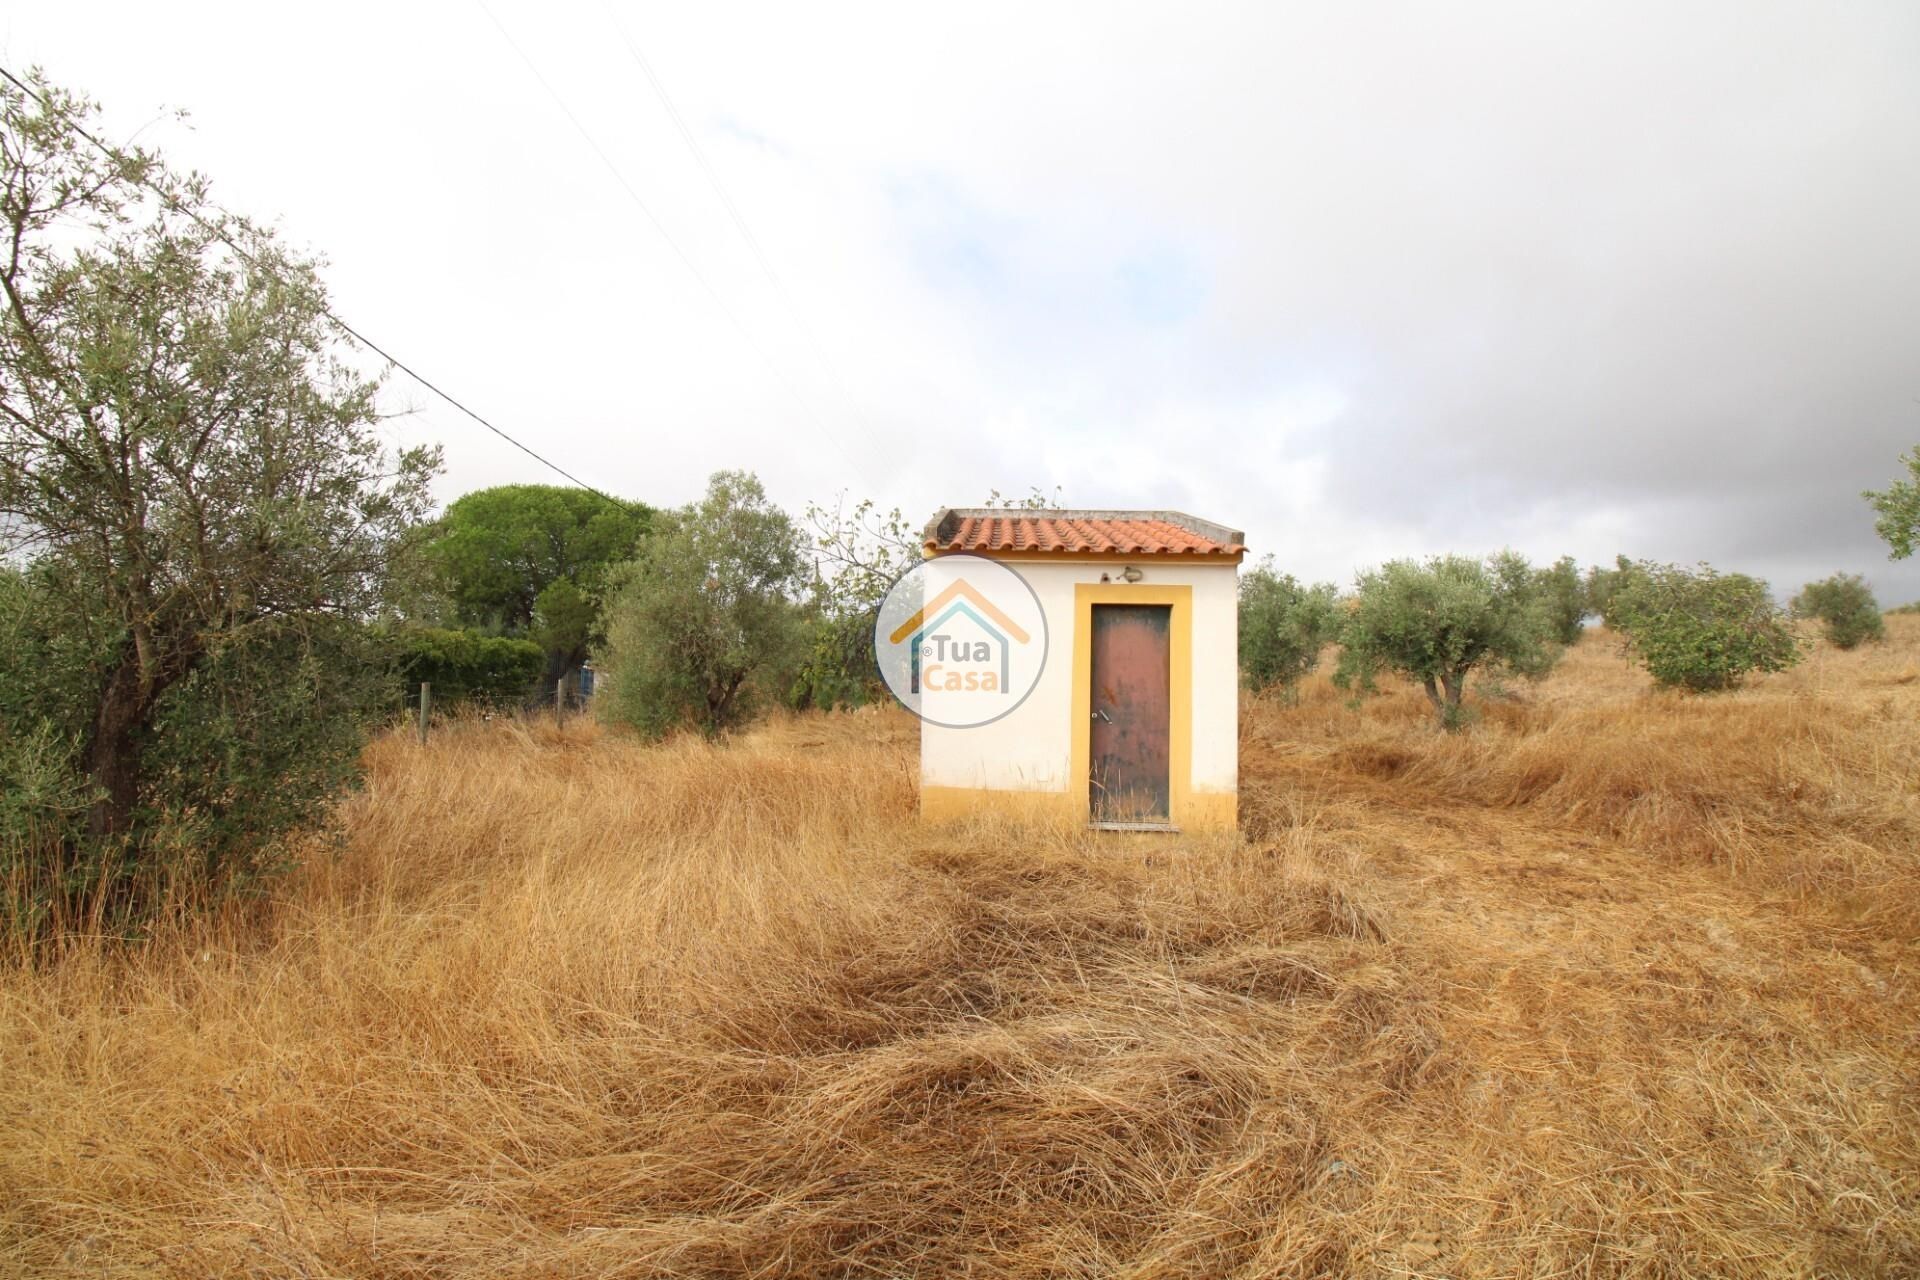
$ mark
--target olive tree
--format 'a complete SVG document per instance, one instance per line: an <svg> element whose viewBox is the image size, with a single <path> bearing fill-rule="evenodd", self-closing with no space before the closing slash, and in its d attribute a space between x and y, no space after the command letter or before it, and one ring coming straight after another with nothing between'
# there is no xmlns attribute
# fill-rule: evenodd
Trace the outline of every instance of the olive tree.
<svg viewBox="0 0 1920 1280"><path fill-rule="evenodd" d="M160 772L155 762L188 737L187 722L267 727L329 716L333 702L297 709L258 681L326 692L365 666L351 631L378 608L386 574L428 508L434 450L386 451L376 433L376 381L357 372L339 346L315 265L288 252L270 234L210 206L203 178L174 174L149 152L101 153L75 132L95 108L35 78L36 95L0 87L0 531L15 562L31 566L29 628L51 662L70 662L47 697L9 708L9 733L33 735L51 723L87 786L86 836L125 843L142 835L142 815L182 809L167 780L193 779L197 766L176 757ZM278 787L240 755L219 801L236 815ZM328 742L329 761L352 753L344 740Z"/></svg>
<svg viewBox="0 0 1920 1280"><path fill-rule="evenodd" d="M606 647L602 667L609 680L608 715L653 736L686 724L711 734L735 726L750 715L768 677L793 668L802 638L799 593L804 587L806 562L799 530L791 518L769 501L759 480L747 472L716 472L702 500L662 516L634 560L612 572L605 617Z"/></svg>
<svg viewBox="0 0 1920 1280"><path fill-rule="evenodd" d="M1544 606L1548 613L1556 642L1564 646L1570 646L1578 642L1584 629L1585 619L1592 608L1587 582L1582 578L1576 561L1570 556L1563 556L1551 566L1538 571L1537 580Z"/></svg>
<svg viewBox="0 0 1920 1280"><path fill-rule="evenodd" d="M1334 681L1339 687L1372 690L1378 673L1391 670L1421 685L1444 728L1462 724L1462 701L1468 674L1506 672L1532 679L1543 677L1559 658L1551 621L1541 599L1534 570L1516 553L1502 552L1483 561L1461 556L1436 557L1424 562L1396 560L1358 578L1352 608L1341 631L1342 653Z"/></svg>
<svg viewBox="0 0 1920 1280"><path fill-rule="evenodd" d="M1277 686L1289 692L1318 665L1321 650L1336 634L1337 588L1331 583L1304 585L1288 574L1278 572L1270 555L1239 578L1239 665L1243 683L1255 692Z"/></svg>
<svg viewBox="0 0 1920 1280"><path fill-rule="evenodd" d="M1863 495L1878 513L1875 529L1890 546L1890 558L1901 559L1911 556L1920 540L1920 446L1901 457L1910 478L1897 480L1881 491L1866 491Z"/></svg>

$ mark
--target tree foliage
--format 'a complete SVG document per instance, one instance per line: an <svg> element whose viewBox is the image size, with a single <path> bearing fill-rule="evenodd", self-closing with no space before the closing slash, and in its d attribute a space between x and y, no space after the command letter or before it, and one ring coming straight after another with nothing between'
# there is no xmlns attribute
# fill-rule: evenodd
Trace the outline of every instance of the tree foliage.
<svg viewBox="0 0 1920 1280"><path fill-rule="evenodd" d="M403 628L397 637L402 688L412 694L423 681L431 685L431 697L435 705L472 701L505 706L518 702L541 673L546 659L542 646L528 639L486 635L472 630L420 627Z"/></svg>
<svg viewBox="0 0 1920 1280"><path fill-rule="evenodd" d="M593 574L594 591L583 590L572 578L559 578L548 584L536 598L533 620L526 633L546 657L546 675L555 679L584 663L590 643L597 637L598 610L595 598L603 572Z"/></svg>
<svg viewBox="0 0 1920 1280"><path fill-rule="evenodd" d="M353 775L365 727L392 708L387 647L362 621L321 612L263 616L220 635L187 675L160 694L136 739L139 787L126 831L103 837L91 833L89 819L102 795L85 768L88 736L96 718L102 665L112 660L116 634L100 626L98 612L75 613L73 584L59 582L62 564L45 558L0 580L0 774L8 778L9 802L0 806L0 874L13 927L33 932L55 911L86 900L117 915L139 908L146 889L179 872L239 887L281 866L285 834L314 822Z"/></svg>
<svg viewBox="0 0 1920 1280"><path fill-rule="evenodd" d="M1897 480L1881 491L1866 491L1863 495L1877 511L1876 530L1890 546L1890 558L1901 559L1911 556L1920 537L1920 446L1901 456L1901 461L1908 469L1908 478Z"/></svg>
<svg viewBox="0 0 1920 1280"><path fill-rule="evenodd" d="M1550 567L1537 571L1537 585L1557 643L1565 647L1577 643L1584 629L1586 616L1592 609L1587 582L1582 578L1576 561L1570 556L1563 556Z"/></svg>
<svg viewBox="0 0 1920 1280"><path fill-rule="evenodd" d="M654 736L685 724L713 734L740 724L768 692L764 686L772 674L793 669L803 637L799 594L804 589L806 561L801 535L792 519L768 500L758 479L745 472L725 471L713 475L704 499L662 517L635 559L613 572L608 596L604 669L608 678L607 708L609 716Z"/></svg>
<svg viewBox="0 0 1920 1280"><path fill-rule="evenodd" d="M582 488L540 484L512 484L471 491L450 504L433 531L427 552L440 588L450 604L454 621L470 629L534 640L545 652L544 670L534 673L540 695L548 694L557 680L579 667L598 638L599 599L608 569L631 558L650 526L653 512L642 504L613 502Z"/></svg>
<svg viewBox="0 0 1920 1280"><path fill-rule="evenodd" d="M1786 614L1774 600L1765 581L1740 574L1721 574L1705 563L1694 569L1637 561L1612 602L1617 622L1638 658L1660 684L1702 693L1736 688L1749 673L1781 671L1799 660L1800 652Z"/></svg>
<svg viewBox="0 0 1920 1280"><path fill-rule="evenodd" d="M649 526L652 512L641 504L615 504L582 488L541 484L509 484L471 491L450 503L436 527L429 554L462 624L523 634L534 626L541 593L557 581L567 580L577 588L592 588L606 568L630 559Z"/></svg>
<svg viewBox="0 0 1920 1280"><path fill-rule="evenodd" d="M1337 587L1329 583L1306 585L1276 570L1271 555L1239 578L1239 662L1242 681L1255 692L1275 686L1290 691L1318 665L1321 650L1335 637L1338 623Z"/></svg>
<svg viewBox="0 0 1920 1280"><path fill-rule="evenodd" d="M102 658L84 628L65 626L56 613L56 602L45 581L52 566L41 564L22 570L0 567L0 783L0 885L7 889L2 927L32 932L58 902L75 895L99 879L100 868L84 839L85 824L96 797L81 760L94 690L90 669Z"/></svg>
<svg viewBox="0 0 1920 1280"><path fill-rule="evenodd" d="M1634 563L1624 555L1617 555L1613 567L1592 566L1586 576L1586 595L1588 611L1600 616L1608 627L1618 629L1619 619L1616 602L1638 571Z"/></svg>
<svg viewBox="0 0 1920 1280"><path fill-rule="evenodd" d="M805 651L790 694L797 705L823 708L861 705L883 692L874 651L873 630L882 601L892 584L922 559L920 536L896 507L882 514L870 498L848 507L844 499L831 508L810 502L802 517L813 563L813 580L807 611Z"/></svg>
<svg viewBox="0 0 1920 1280"><path fill-rule="evenodd" d="M832 506L809 502L802 518L813 561L813 582L806 609L806 644L789 692L791 702L802 707L858 706L885 693L874 654L873 629L882 601L890 587L924 558L921 527L909 523L898 507L883 512L871 498L848 505L844 497ZM1050 493L1032 485L1025 497L1008 497L993 489L982 506L1016 512L1041 512L1059 508L1064 498L1058 485Z"/></svg>
<svg viewBox="0 0 1920 1280"><path fill-rule="evenodd" d="M1850 650L1867 641L1879 641L1885 639L1885 625L1877 602L1871 590L1859 575L1837 573L1826 579L1806 585L1792 603L1794 614L1819 620L1830 643L1843 650Z"/></svg>
<svg viewBox="0 0 1920 1280"><path fill-rule="evenodd" d="M426 509L435 451L386 452L374 430L376 385L342 358L315 266L284 250L270 234L207 204L203 178L178 176L145 151L106 157L77 136L72 123L92 116L91 104L36 81L45 103L10 86L0 89L0 525L29 569L9 590L35 613L15 623L54 669L9 692L7 735L85 778L84 838L127 851L158 848L170 819L192 815L207 859L254 847L314 813L352 755L360 673L373 670L355 629L379 608L384 581Z"/></svg>
<svg viewBox="0 0 1920 1280"><path fill-rule="evenodd" d="M228 881L250 880L281 869L286 860L281 836L314 825L358 772L358 757L368 727L391 712L391 651L383 636L355 619L319 614L266 621L233 634L157 705L142 761L148 815L180 858L199 858L201 873Z"/></svg>
<svg viewBox="0 0 1920 1280"><path fill-rule="evenodd" d="M1359 577L1352 609L1341 632L1343 650L1334 681L1341 687L1371 690L1379 672L1393 670L1423 687L1442 725L1451 728L1462 723L1462 699L1468 674L1506 672L1537 680L1553 667L1559 654L1533 570L1521 556L1504 551L1483 561L1461 556L1436 557L1425 562L1397 560Z"/></svg>

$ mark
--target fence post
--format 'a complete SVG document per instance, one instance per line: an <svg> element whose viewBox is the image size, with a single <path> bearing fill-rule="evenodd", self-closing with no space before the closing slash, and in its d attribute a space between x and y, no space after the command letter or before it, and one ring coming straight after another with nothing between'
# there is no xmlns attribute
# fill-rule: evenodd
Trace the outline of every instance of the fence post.
<svg viewBox="0 0 1920 1280"><path fill-rule="evenodd" d="M564 713L566 701L566 680L564 675L556 681L556 698L555 705L557 718L562 718Z"/></svg>
<svg viewBox="0 0 1920 1280"><path fill-rule="evenodd" d="M423 681L420 686L418 714L418 737L420 743L425 744L428 737L429 714L430 704L430 683Z"/></svg>

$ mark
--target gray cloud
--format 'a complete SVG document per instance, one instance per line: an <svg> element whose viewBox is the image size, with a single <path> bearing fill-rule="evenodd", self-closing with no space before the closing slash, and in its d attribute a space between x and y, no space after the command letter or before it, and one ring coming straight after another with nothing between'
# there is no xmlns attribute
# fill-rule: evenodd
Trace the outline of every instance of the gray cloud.
<svg viewBox="0 0 1920 1280"><path fill-rule="evenodd" d="M791 309L743 246L599 7L502 3L496 10L724 301L730 323L476 9L385 7L311 17L257 6L82 13L23 6L9 18L6 52L105 98L123 135L164 102L194 109L196 130L159 130L164 145L216 175L222 197L327 250L343 310L439 377L613 488L658 502L684 501L712 468L750 464L792 505L843 487L919 512L1037 483L1079 502L1176 504L1237 523L1297 572L1340 578L1387 555L1516 546L1536 556L1702 558L1767 575L1782 590L1835 568L1866 572L1889 598L1920 598L1920 566L1887 564L1858 489L1887 482L1920 428L1920 12L1908 4L1149 8L620 8L777 268ZM449 444L448 491L524 476L520 462L440 407L403 427Z"/></svg>

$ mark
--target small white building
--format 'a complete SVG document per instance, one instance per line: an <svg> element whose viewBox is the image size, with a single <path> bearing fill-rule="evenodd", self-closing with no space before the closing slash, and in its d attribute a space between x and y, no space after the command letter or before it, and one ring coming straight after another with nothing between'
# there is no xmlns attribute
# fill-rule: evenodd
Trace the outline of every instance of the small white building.
<svg viewBox="0 0 1920 1280"><path fill-rule="evenodd" d="M1013 811L1120 829L1232 830L1237 824L1237 567L1246 551L1242 532L1177 512L1125 510L1023 510L954 508L941 511L925 529L928 557L975 556L1003 565L1024 579L1044 620L1045 662L1014 709L989 722L956 728L922 717L922 817L938 821L987 810Z"/></svg>

